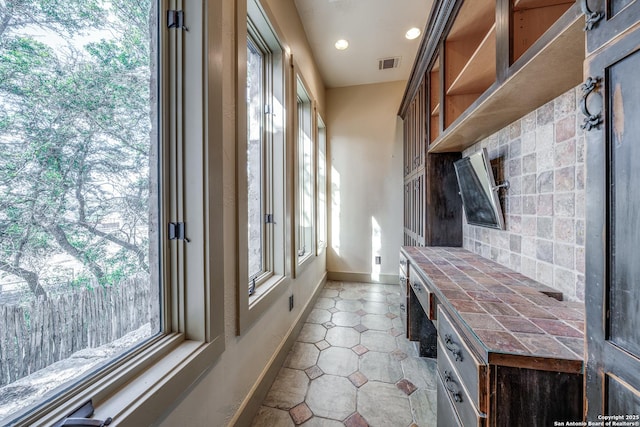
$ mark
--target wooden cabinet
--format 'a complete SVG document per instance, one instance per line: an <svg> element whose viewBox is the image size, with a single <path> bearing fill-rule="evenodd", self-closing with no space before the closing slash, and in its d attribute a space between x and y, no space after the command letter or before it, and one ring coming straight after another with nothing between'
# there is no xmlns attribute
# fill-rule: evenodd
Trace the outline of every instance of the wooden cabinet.
<svg viewBox="0 0 640 427"><path fill-rule="evenodd" d="M425 162L410 175L405 177L404 188L405 192L404 205L404 244L410 246L439 245L458 246L462 244L462 210L453 163L461 157L460 153L425 154Z"/></svg>
<svg viewBox="0 0 640 427"><path fill-rule="evenodd" d="M571 0L460 0L454 1L436 0L399 112L400 116L405 119L416 111L413 105L427 93L428 115L426 120L428 140L427 153L457 152L463 150L579 84L582 79L582 66L585 55L584 16L578 3Z"/></svg>
<svg viewBox="0 0 640 427"><path fill-rule="evenodd" d="M405 248L401 252L411 265L410 273L409 314L422 310L422 319L436 320L437 329L426 329L426 341L437 340L438 389L437 402L438 426L553 426L555 422L581 424L583 413L583 336L584 304L563 302L557 292L505 267L460 248L427 247L423 248ZM409 316L408 328L418 333ZM437 314L432 313L433 304L437 305ZM423 337L409 337L420 340L422 348ZM412 285L419 282L420 290Z"/></svg>
<svg viewBox="0 0 640 427"><path fill-rule="evenodd" d="M637 77L640 66L640 1L611 1L604 2L589 2L602 17L587 34L588 46L594 53L587 58L585 69L586 81L582 105L586 115L584 123L587 144L586 257L587 355L586 374L587 420L594 421L601 415L640 416L640 265L637 253L640 243L640 122L637 118L640 111L640 82ZM636 422L640 420L631 418L626 420Z"/></svg>
<svg viewBox="0 0 640 427"><path fill-rule="evenodd" d="M509 0L510 12L510 23L509 27L510 33L510 65L519 59L530 48L535 44L546 31L550 29L575 2L574 0Z"/></svg>
<svg viewBox="0 0 640 427"><path fill-rule="evenodd" d="M572 0L436 0L399 112L404 122L404 245L439 245L458 246L462 244L462 211L453 164L460 156L461 151L577 85L582 81L582 64L584 57L584 17L579 6Z"/></svg>
<svg viewBox="0 0 640 427"><path fill-rule="evenodd" d="M496 81L496 0L475 0L462 3L444 40L444 97L445 101L444 120L444 129L448 128L454 121Z"/></svg>
<svg viewBox="0 0 640 427"><path fill-rule="evenodd" d="M598 49L607 44L636 24L640 15L640 2L636 0L579 0L580 5L586 15L586 25L591 29L587 31L587 55L593 53Z"/></svg>

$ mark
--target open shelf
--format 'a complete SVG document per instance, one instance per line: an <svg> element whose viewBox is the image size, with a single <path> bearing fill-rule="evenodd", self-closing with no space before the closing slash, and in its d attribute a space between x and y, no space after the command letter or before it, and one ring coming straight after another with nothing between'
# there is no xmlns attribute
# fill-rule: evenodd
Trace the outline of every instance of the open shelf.
<svg viewBox="0 0 640 427"><path fill-rule="evenodd" d="M479 33L485 34L495 21L496 9L496 0L472 0L464 3L457 15L453 26L447 36L448 41L462 41L469 38L469 36Z"/></svg>
<svg viewBox="0 0 640 427"><path fill-rule="evenodd" d="M579 10L578 5L574 4L570 13L566 13L553 25L551 29L540 37L523 56L510 67L505 79L470 103L466 109L461 113L429 147L429 153L458 152L467 148L570 89L575 87L582 81L583 75L582 67L584 59L584 16ZM457 106L461 107L469 101L469 98L459 100ZM474 95L462 95L454 97L446 97L456 99ZM447 110L453 107L445 105Z"/></svg>
<svg viewBox="0 0 640 427"><path fill-rule="evenodd" d="M568 4L570 5L576 2L573 0L515 0L513 3L513 10L522 9L529 9L545 7L553 6L563 4Z"/></svg>
<svg viewBox="0 0 640 427"><path fill-rule="evenodd" d="M477 93L482 93L496 80L496 27L494 23L458 75L448 88L446 94L449 95L457 95Z"/></svg>
<svg viewBox="0 0 640 427"><path fill-rule="evenodd" d="M429 93L428 111L430 112L429 125L429 143L433 142L440 134L440 107L441 103L440 94L440 59L439 57L435 60L431 69L427 73L430 88Z"/></svg>
<svg viewBox="0 0 640 427"><path fill-rule="evenodd" d="M518 59L572 6L576 2L565 0L513 0L511 10L511 21L510 30L511 34L510 59L510 63L514 63Z"/></svg>
<svg viewBox="0 0 640 427"><path fill-rule="evenodd" d="M496 0L475 0L471 2L464 2L457 13L452 27L445 39L444 46L445 51L443 68L444 72L445 98L442 103L443 121L445 130L472 104L478 99L485 90L491 86L496 79Z"/></svg>

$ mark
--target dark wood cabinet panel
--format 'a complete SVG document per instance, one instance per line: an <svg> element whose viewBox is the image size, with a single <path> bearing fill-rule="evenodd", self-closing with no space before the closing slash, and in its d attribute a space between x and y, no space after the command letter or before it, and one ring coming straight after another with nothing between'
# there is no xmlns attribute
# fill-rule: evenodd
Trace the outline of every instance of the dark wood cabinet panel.
<svg viewBox="0 0 640 427"><path fill-rule="evenodd" d="M609 143L609 153L610 181L609 188L610 210L609 227L611 236L609 241L611 257L609 284L610 311L609 326L611 342L635 355L640 357L640 316L635 315L640 311L640 287L638 283L640 276L640 262L631 262L631 258L640 245L640 139L640 121L631 119L635 114L630 112L640 112L640 84L637 77L637 71L640 67L640 53L635 53L609 67L607 80L607 102L611 107L607 118L612 131Z"/></svg>
<svg viewBox="0 0 640 427"><path fill-rule="evenodd" d="M603 43L602 49L587 59L586 73L595 84L591 92L585 91L583 106L588 117L585 121L587 148L587 236L586 247L587 367L586 376L587 420L597 420L599 415L617 415L640 414L640 266L637 253L640 242L640 122L637 118L640 111L640 82L637 77L640 66L640 28L637 24L640 17L633 2L616 16L622 18L626 13L634 14L635 24L630 26L634 29L615 36L610 43ZM588 32L588 40L599 42L600 32Z"/></svg>
<svg viewBox="0 0 640 427"><path fill-rule="evenodd" d="M586 26L592 28L587 31L587 54L592 53L632 27L637 24L638 17L640 16L640 0L579 0L581 7L587 11L586 18Z"/></svg>
<svg viewBox="0 0 640 427"><path fill-rule="evenodd" d="M495 397L492 402L491 413L500 413L498 420L494 425L507 427L521 425L526 418L527 425L534 426L553 426L556 421L579 421L574 417L583 411L583 376L579 374L552 372L505 366L498 366L492 372L491 382L495 391ZM548 398L555 395L559 398ZM530 397L523 400L522 396ZM544 410L539 409L544 406Z"/></svg>

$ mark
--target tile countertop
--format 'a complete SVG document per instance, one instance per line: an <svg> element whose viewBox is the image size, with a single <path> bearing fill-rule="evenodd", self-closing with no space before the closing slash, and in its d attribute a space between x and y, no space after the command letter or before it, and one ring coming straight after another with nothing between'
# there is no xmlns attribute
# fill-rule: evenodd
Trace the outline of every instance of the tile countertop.
<svg viewBox="0 0 640 427"><path fill-rule="evenodd" d="M568 370L582 372L584 355L584 303L560 301L543 293L554 294L552 289L508 268L461 248L441 247L402 247L403 252L409 257L410 273L416 268L420 270L446 311L466 326L466 333L479 343L483 358L490 363L517 363L518 356L535 357L538 364L552 363L551 370Z"/></svg>

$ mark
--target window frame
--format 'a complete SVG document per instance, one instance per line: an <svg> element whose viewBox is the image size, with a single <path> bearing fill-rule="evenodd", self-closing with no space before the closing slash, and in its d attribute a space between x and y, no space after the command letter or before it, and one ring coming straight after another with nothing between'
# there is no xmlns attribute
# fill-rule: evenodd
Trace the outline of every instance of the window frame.
<svg viewBox="0 0 640 427"><path fill-rule="evenodd" d="M327 205L328 193L327 187L328 177L327 168L328 164L327 159L327 145L328 139L327 132L327 128L324 121L319 113L316 116L316 145L317 149L316 160L316 226L316 254L319 255L327 248L328 229L327 227L328 221L327 217L328 213ZM321 178L320 172L322 166L324 174ZM324 195L324 202L321 201L321 195ZM319 224L323 224L322 230Z"/></svg>
<svg viewBox="0 0 640 427"><path fill-rule="evenodd" d="M261 53L263 62L261 79L262 83L261 98L264 110L261 119L261 218L262 249L261 253L262 265L261 271L256 276L249 275L247 284L250 290L250 297L254 295L254 292L274 275L274 242L273 229L266 222L264 215L269 214L273 215L274 206L273 199L273 142L272 133L273 123L268 118L268 110L273 108L272 102L273 72L273 55L268 44L262 37L257 27L252 23L251 19L247 17L247 43L252 43L257 50Z"/></svg>
<svg viewBox="0 0 640 427"><path fill-rule="evenodd" d="M293 256L295 266L294 270L297 277L305 269L307 265L311 264L317 255L316 250L316 232L317 228L316 207L317 192L316 185L317 172L316 167L316 137L317 133L316 110L315 102L312 98L302 76L296 72L295 85L296 89L295 106L293 110L295 114L294 127L295 131L294 156L294 209ZM301 182L301 169L304 165L300 158L304 154L303 139L300 135L306 131L311 145L309 151L312 157L310 164L310 180L309 184L311 192L310 201L310 212L309 217L311 222L310 239L310 249L299 256L300 239L305 237L301 231L302 222L303 196L305 182ZM301 110L308 119L308 129L303 129L299 126L307 124L300 120Z"/></svg>
<svg viewBox="0 0 640 427"><path fill-rule="evenodd" d="M287 139L289 134L285 127L287 123L289 87L291 56L284 47L276 30L271 24L273 21L258 0L246 0L237 3L236 25L238 32L236 41L237 63L237 99L241 101L236 105L237 129L237 262L237 310L236 335L241 335L283 294L291 280L285 261L289 255L286 250L287 201L286 181L287 177ZM272 273L258 284L253 294L249 295L248 286L249 282L247 257L248 245L247 211L248 207L247 194L247 110L246 101L247 56L247 37L250 31L256 31L269 49L271 62L268 82L271 86L265 103L268 107L265 130L269 136L269 147L267 151L267 169L270 173L267 192L269 193L273 223L268 224L269 235L272 240L268 245L271 251Z"/></svg>
<svg viewBox="0 0 640 427"><path fill-rule="evenodd" d="M153 423L165 412L167 403L179 398L224 350L224 249L220 238L223 234L222 190L223 150L222 79L221 64L209 65L207 51L212 52L223 48L225 36L221 29L222 4L179 2L186 16L200 17L189 21L189 43L185 43L186 31L166 29L164 18L172 5L168 0L157 0L157 28L159 151L161 182L158 227L160 273L163 283L161 302L161 333L129 351L117 360L35 407L13 414L8 421L17 426L40 425L54 425L90 399L94 402L96 419L114 418L114 422L131 425L148 425ZM185 222L188 241L168 240L167 221ZM189 257L185 256L188 243Z"/></svg>

